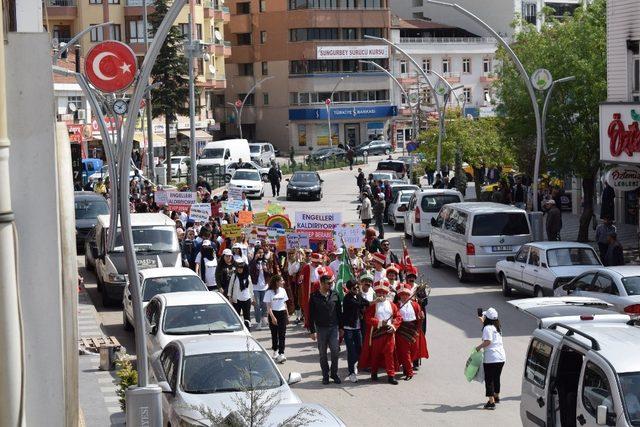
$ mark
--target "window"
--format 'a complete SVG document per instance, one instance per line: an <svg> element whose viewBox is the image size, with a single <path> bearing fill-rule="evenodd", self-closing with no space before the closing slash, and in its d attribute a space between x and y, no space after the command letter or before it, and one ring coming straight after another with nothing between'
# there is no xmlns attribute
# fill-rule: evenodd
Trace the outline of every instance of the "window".
<svg viewBox="0 0 640 427"><path fill-rule="evenodd" d="M241 3L237 3L237 13L238 15L245 14L249 14L250 12L250 2L239 2Z"/></svg>
<svg viewBox="0 0 640 427"><path fill-rule="evenodd" d="M489 58L484 58L483 61L483 73L491 73L492 71L492 60Z"/></svg>
<svg viewBox="0 0 640 427"><path fill-rule="evenodd" d="M266 0L260 0L259 5L259 11L261 12L265 12L266 10Z"/></svg>
<svg viewBox="0 0 640 427"><path fill-rule="evenodd" d="M200 58L196 58L196 74L199 75L204 75L204 59ZM200 101L200 97L196 97L196 101Z"/></svg>
<svg viewBox="0 0 640 427"><path fill-rule="evenodd" d="M112 40L121 41L121 26L118 24L112 24L109 29L110 31L110 39Z"/></svg>
<svg viewBox="0 0 640 427"><path fill-rule="evenodd" d="M533 339L530 346L527 354L525 370L525 378L541 389L545 388L547 373L550 360L553 349L551 345L537 339Z"/></svg>
<svg viewBox="0 0 640 427"><path fill-rule="evenodd" d="M526 23L535 25L537 21L537 5L533 3L529 3L523 2L522 5L522 17Z"/></svg>
<svg viewBox="0 0 640 427"><path fill-rule="evenodd" d="M214 94L211 99L212 105L214 107L224 107L225 105L225 98L224 94Z"/></svg>
<svg viewBox="0 0 640 427"><path fill-rule="evenodd" d="M423 195L421 202L421 207L424 212L430 213L434 213L439 211L441 207L445 204L453 203L457 203L461 201L457 195L447 194L443 195ZM449 216L447 213L447 218Z"/></svg>
<svg viewBox="0 0 640 427"><path fill-rule="evenodd" d="M141 19L136 21L129 21L129 43L144 43L144 33L143 28L144 30L143 22Z"/></svg>
<svg viewBox="0 0 640 427"><path fill-rule="evenodd" d="M469 58L463 58L462 61L462 72L467 74L471 73L471 59Z"/></svg>
<svg viewBox="0 0 640 427"><path fill-rule="evenodd" d="M261 74L264 76L268 75L268 62L264 61L262 62L261 63Z"/></svg>
<svg viewBox="0 0 640 427"><path fill-rule="evenodd" d="M332 9L338 7L338 0L289 0L289 10L302 9Z"/></svg>
<svg viewBox="0 0 640 427"><path fill-rule="evenodd" d="M429 58L427 58L422 60L422 68L424 72L429 73L431 72L431 59Z"/></svg>
<svg viewBox="0 0 640 427"><path fill-rule="evenodd" d="M464 89L463 87L463 92L464 102L468 104L472 102L472 89L467 87L465 87Z"/></svg>
<svg viewBox="0 0 640 427"><path fill-rule="evenodd" d="M260 31L260 43L262 44L266 43L267 39L267 32L265 31Z"/></svg>
<svg viewBox="0 0 640 427"><path fill-rule="evenodd" d="M496 213L479 214L475 215L472 233L473 236L501 236L524 235L530 234L529 226L525 213L496 212Z"/></svg>
<svg viewBox="0 0 640 427"><path fill-rule="evenodd" d="M251 106L255 105L255 102L254 95L252 92L247 98L245 102L244 103L245 106ZM237 95L237 99L244 100L244 99L246 95L245 93L240 93Z"/></svg>
<svg viewBox="0 0 640 427"><path fill-rule="evenodd" d="M108 4L120 4L120 0L108 0Z"/></svg>
<svg viewBox="0 0 640 427"><path fill-rule="evenodd" d="M345 40L356 40L357 38L357 28L343 28L342 31L342 39Z"/></svg>
<svg viewBox="0 0 640 427"><path fill-rule="evenodd" d="M456 210L453 210L451 215L449 219L445 224L445 229L447 229L454 233L464 235L466 231L467 214Z"/></svg>
<svg viewBox="0 0 640 427"><path fill-rule="evenodd" d="M380 9L382 6L382 0L359 0L359 3L360 7L367 9L367 8L374 9Z"/></svg>
<svg viewBox="0 0 640 427"><path fill-rule="evenodd" d="M594 291L607 294L615 295L619 294L616 286L610 277L600 274L599 273L594 284Z"/></svg>
<svg viewBox="0 0 640 427"><path fill-rule="evenodd" d="M362 28L362 37L363 39L365 35L376 37L383 37L383 29L381 28Z"/></svg>
<svg viewBox="0 0 640 427"><path fill-rule="evenodd" d="M290 29L290 42L313 40L335 40L339 39L339 33L338 28L301 28L297 29Z"/></svg>
<svg viewBox="0 0 640 427"><path fill-rule="evenodd" d="M344 8L348 9L352 9L356 8L356 0L342 0L341 6Z"/></svg>
<svg viewBox="0 0 640 427"><path fill-rule="evenodd" d="M528 263L528 264L536 266L538 266L540 261L540 253L539 249L532 247L531 246L530 253Z"/></svg>
<svg viewBox="0 0 640 427"><path fill-rule="evenodd" d="M189 31L189 27L188 23L180 23L179 26L179 28L183 37L188 37Z"/></svg>
<svg viewBox="0 0 640 427"><path fill-rule="evenodd" d="M90 31L90 41L93 42L98 42L103 41L103 28L99 27L100 28L92 28ZM97 24L90 24L92 26Z"/></svg>
<svg viewBox="0 0 640 427"><path fill-rule="evenodd" d="M251 45L251 33L240 33L242 34L237 34L237 45L241 46L244 45Z"/></svg>
<svg viewBox="0 0 640 427"><path fill-rule="evenodd" d="M89 4L102 4L102 0L89 0ZM90 25L94 25L96 24L92 24Z"/></svg>
<svg viewBox="0 0 640 427"><path fill-rule="evenodd" d="M302 124L297 125L298 131L298 145L301 146L306 146L306 125Z"/></svg>
<svg viewBox="0 0 640 427"><path fill-rule="evenodd" d="M593 288L592 287L591 285L595 276L595 274L586 274L576 279L573 285L573 288L578 290L589 291Z"/></svg>
<svg viewBox="0 0 640 427"><path fill-rule="evenodd" d="M487 103L490 103L491 101L491 96L490 89L485 87L484 89L483 87L483 101Z"/></svg>
<svg viewBox="0 0 640 427"><path fill-rule="evenodd" d="M267 93L263 93L263 105L269 105L269 94Z"/></svg>
<svg viewBox="0 0 640 427"><path fill-rule="evenodd" d="M640 56L634 55L633 60L633 69L632 84L632 88L633 92L637 94L640 90Z"/></svg>
<svg viewBox="0 0 640 427"><path fill-rule="evenodd" d="M254 75L253 71L253 63L240 63L242 64L238 64L238 75L241 76L252 76Z"/></svg>
<svg viewBox="0 0 640 427"><path fill-rule="evenodd" d="M412 7L422 7L423 5L423 0L412 0Z"/></svg>
<svg viewBox="0 0 640 427"><path fill-rule="evenodd" d="M196 24L196 32L195 39L197 40L201 40L203 39L202 24Z"/></svg>
<svg viewBox="0 0 640 427"><path fill-rule="evenodd" d="M412 18L415 19L421 19L419 20L425 19L424 13L422 12L413 12L412 14Z"/></svg>
<svg viewBox="0 0 640 427"><path fill-rule="evenodd" d="M515 257L515 262L526 263L527 261L527 257L529 253L530 247L525 245L518 252Z"/></svg>
<svg viewBox="0 0 640 427"><path fill-rule="evenodd" d="M400 73L402 74L406 74L408 71L407 63L406 60L401 60L400 63Z"/></svg>
<svg viewBox="0 0 640 427"><path fill-rule="evenodd" d="M592 362L587 362L584 373L582 395L582 401L585 409L595 418L597 414L597 408L602 405L607 406L609 412L613 412L613 407L611 394L611 390L608 379L602 370Z"/></svg>
<svg viewBox="0 0 640 427"><path fill-rule="evenodd" d="M446 58L442 59L442 72L445 73L449 73L450 71L450 60L449 58Z"/></svg>
<svg viewBox="0 0 640 427"><path fill-rule="evenodd" d="M598 266L600 263L593 249L587 248L560 248L556 249L551 249L547 251L547 256L549 267L583 265L584 266L589 265Z"/></svg>

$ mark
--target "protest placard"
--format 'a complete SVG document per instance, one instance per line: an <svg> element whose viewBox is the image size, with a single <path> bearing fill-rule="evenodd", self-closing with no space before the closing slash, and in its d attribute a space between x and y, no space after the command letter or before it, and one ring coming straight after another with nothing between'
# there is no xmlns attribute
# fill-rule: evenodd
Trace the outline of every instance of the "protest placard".
<svg viewBox="0 0 640 427"><path fill-rule="evenodd" d="M242 188L238 187L229 187L227 191L228 191L228 200L241 200L242 198Z"/></svg>
<svg viewBox="0 0 640 427"><path fill-rule="evenodd" d="M360 248L364 246L365 229L363 224L341 224L334 229L334 239L336 247L342 247L343 241L347 248L351 247Z"/></svg>
<svg viewBox="0 0 640 427"><path fill-rule="evenodd" d="M189 218L195 222L207 222L211 214L211 204L207 203L195 203L191 205L189 216Z"/></svg>
<svg viewBox="0 0 640 427"><path fill-rule="evenodd" d="M239 211L238 214L238 224L241 225L249 224L253 222L253 215L251 211Z"/></svg>
<svg viewBox="0 0 640 427"><path fill-rule="evenodd" d="M166 205L168 200L167 197L167 192L165 191L157 191L154 195L154 200L157 206L161 207Z"/></svg>
<svg viewBox="0 0 640 427"><path fill-rule="evenodd" d="M197 192L191 192L168 191L167 194L167 204L170 210L184 212L188 212L192 204L197 203Z"/></svg>
<svg viewBox="0 0 640 427"><path fill-rule="evenodd" d="M267 211L270 216L275 215L279 215L285 212L283 211L285 210L283 206L277 203L274 203L268 202L266 207Z"/></svg>
<svg viewBox="0 0 640 427"><path fill-rule="evenodd" d="M333 238L333 230L342 223L342 216L340 212L322 213L296 212L295 217L295 228L297 232L307 234L310 240L329 240Z"/></svg>
<svg viewBox="0 0 640 427"><path fill-rule="evenodd" d="M288 233L286 236L286 250L292 249L305 248L309 248L309 237L307 234L297 233Z"/></svg>
<svg viewBox="0 0 640 427"><path fill-rule="evenodd" d="M253 220L254 224L259 225L264 225L269 216L268 212L264 211L260 212L254 213L254 218Z"/></svg>
<svg viewBox="0 0 640 427"><path fill-rule="evenodd" d="M242 200L228 200L226 203L225 208L225 212L233 213L234 212L242 211L244 205Z"/></svg>
<svg viewBox="0 0 640 427"><path fill-rule="evenodd" d="M243 228L240 225L236 224L222 224L221 227L222 235L227 238L233 238L240 237L243 232Z"/></svg>

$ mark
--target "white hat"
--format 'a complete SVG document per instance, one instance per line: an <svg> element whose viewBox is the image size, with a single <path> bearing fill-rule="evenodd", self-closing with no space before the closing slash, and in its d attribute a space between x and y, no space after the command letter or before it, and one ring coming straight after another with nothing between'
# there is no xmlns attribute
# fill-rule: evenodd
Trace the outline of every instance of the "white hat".
<svg viewBox="0 0 640 427"><path fill-rule="evenodd" d="M482 312L483 316L490 320L497 320L498 318L498 312L492 307Z"/></svg>
<svg viewBox="0 0 640 427"><path fill-rule="evenodd" d="M223 257L225 255L233 255L231 250L227 248L228 249L224 249L222 253Z"/></svg>
<svg viewBox="0 0 640 427"><path fill-rule="evenodd" d="M235 255L233 259L234 259L234 262L238 263L243 262L243 258L241 256L237 255Z"/></svg>
<svg viewBox="0 0 640 427"><path fill-rule="evenodd" d="M204 246L208 246L208 247L212 246L212 244L210 240L204 240L202 243L203 248Z"/></svg>
<svg viewBox="0 0 640 427"><path fill-rule="evenodd" d="M232 245L232 249L242 249L242 245L241 244L236 242Z"/></svg>
<svg viewBox="0 0 640 427"><path fill-rule="evenodd" d="M549 199L545 201L545 204L554 204L556 203L554 199Z"/></svg>
<svg viewBox="0 0 640 427"><path fill-rule="evenodd" d="M385 195L383 194L385 193L378 193L378 198L383 199Z"/></svg>

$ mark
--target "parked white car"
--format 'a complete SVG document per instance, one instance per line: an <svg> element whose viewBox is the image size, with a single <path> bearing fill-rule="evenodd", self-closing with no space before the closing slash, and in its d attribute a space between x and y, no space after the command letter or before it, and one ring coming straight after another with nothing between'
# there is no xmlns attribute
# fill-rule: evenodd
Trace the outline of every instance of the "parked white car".
<svg viewBox="0 0 640 427"><path fill-rule="evenodd" d="M430 238L431 231L431 219L437 216L442 206L449 203L463 202L463 195L456 190L450 189L423 189L415 192L408 204L407 209L404 213L404 231L405 237L411 240L413 246L418 246Z"/></svg>
<svg viewBox="0 0 640 427"><path fill-rule="evenodd" d="M171 156L171 173L172 177L179 177L177 178L186 177L189 175L190 165L190 156ZM162 163L166 166L166 160Z"/></svg>
<svg viewBox="0 0 640 427"><path fill-rule="evenodd" d="M227 188L232 188L234 187L239 188L246 193L247 197L254 197L261 199L264 195L264 185L260 173L254 169L239 169L234 172L229 183Z"/></svg>
<svg viewBox="0 0 640 427"><path fill-rule="evenodd" d="M577 277L571 282L556 289L555 296L564 296L566 295L597 298L613 305L613 309L621 313L636 316L640 316L640 266L630 266L603 267L591 270Z"/></svg>
<svg viewBox="0 0 640 427"><path fill-rule="evenodd" d="M230 303L220 293L213 291L193 291L159 294L151 299L145 309L146 341L148 352L151 357L156 357L168 343L179 337L206 335L236 335L247 336L249 332L244 323Z"/></svg>
<svg viewBox="0 0 640 427"><path fill-rule="evenodd" d="M415 191L416 190L402 190L396 193L395 197L389 206L388 213L388 222L393 225L395 230L399 230L403 226L405 219L405 212L407 211L407 207L410 200Z"/></svg>
<svg viewBox="0 0 640 427"><path fill-rule="evenodd" d="M536 297L553 296L555 289L569 282L575 277L598 266L602 265L596 253L590 245L573 242L550 242L534 242L522 246L515 256L510 256L496 264L496 272L497 278L502 287L503 296L510 296L513 289Z"/></svg>
<svg viewBox="0 0 640 427"><path fill-rule="evenodd" d="M259 171L263 181L268 181L268 174L270 167L264 167L253 161L248 162L243 160L243 168L248 169L250 168ZM225 180L229 182L233 174L238 168L238 162L233 162L226 165Z"/></svg>
<svg viewBox="0 0 640 427"><path fill-rule="evenodd" d="M301 400L288 386L301 381L301 374L292 371L286 381L278 369L273 360L259 343L249 335L243 336L205 336L194 338L180 338L168 344L157 359L151 361L150 373L153 380L157 382L162 390L162 409L164 422L172 426L210 426L208 420L198 411L192 408L204 405L214 411L219 411L223 417L236 408L238 399L249 405L250 390L267 390L269 399L278 399L280 404L300 404Z"/></svg>
<svg viewBox="0 0 640 427"><path fill-rule="evenodd" d="M141 287L142 305L144 310L152 298L156 295L164 293L195 291L208 291L208 289L200 277L193 270L183 267L166 267L162 268L150 268L139 271L139 282ZM133 330L134 321L133 306L132 302L130 284L125 287L123 299L123 328L126 330Z"/></svg>
<svg viewBox="0 0 640 427"><path fill-rule="evenodd" d="M249 145L251 160L263 165L269 165L271 162L276 160L275 150L272 144L267 142L256 142L254 143L250 143Z"/></svg>

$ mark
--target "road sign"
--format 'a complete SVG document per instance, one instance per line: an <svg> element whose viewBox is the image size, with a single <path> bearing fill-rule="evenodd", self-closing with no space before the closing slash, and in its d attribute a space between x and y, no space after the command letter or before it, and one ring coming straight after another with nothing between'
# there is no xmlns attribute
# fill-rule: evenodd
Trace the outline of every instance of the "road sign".
<svg viewBox="0 0 640 427"><path fill-rule="evenodd" d="M436 85L435 87L435 91L438 95L443 96L448 92L448 87L445 83L440 80Z"/></svg>
<svg viewBox="0 0 640 427"><path fill-rule="evenodd" d="M239 100L239 99L235 101L235 106L238 108L242 107L242 103L243 104L241 100Z"/></svg>
<svg viewBox="0 0 640 427"><path fill-rule="evenodd" d="M549 70L545 69L537 69L532 73L531 78L531 82L535 89L542 91L549 89L553 81L552 76Z"/></svg>
<svg viewBox="0 0 640 427"><path fill-rule="evenodd" d="M133 83L137 69L136 58L134 53L131 48L122 42L114 41L105 41L94 46L88 53L85 60L85 73L87 78L91 84L101 91L110 93L122 91Z"/></svg>
<svg viewBox="0 0 640 427"><path fill-rule="evenodd" d="M331 99L327 98L325 101L325 103L328 107L331 103Z"/></svg>

